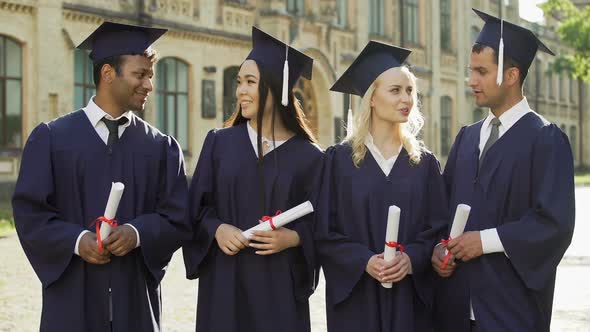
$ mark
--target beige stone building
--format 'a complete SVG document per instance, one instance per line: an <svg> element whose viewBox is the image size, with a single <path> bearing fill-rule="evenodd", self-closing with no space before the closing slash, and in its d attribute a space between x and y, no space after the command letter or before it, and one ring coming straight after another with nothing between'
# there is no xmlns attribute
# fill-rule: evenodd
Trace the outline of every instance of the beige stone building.
<svg viewBox="0 0 590 332"><path fill-rule="evenodd" d="M185 152L188 173L193 172L206 131L220 126L234 109L235 73L251 47L250 33L253 23L315 58L312 81L301 80L296 86L298 95L303 101L305 111L322 145L328 146L342 137L342 120L348 107L348 97L327 90L371 38L411 48L410 63L420 80L421 100L426 121L423 137L428 147L444 160L456 133L464 125L476 121L488 111L476 108L466 81L470 47L482 23L471 11L471 7L498 14L498 0L455 1L447 0L154 0L0 0L0 183L12 183L16 179L22 148L29 133L40 122L49 120L84 106L93 92L92 69L86 54L74 48L104 20L169 28L169 32L155 44L161 57L154 80L155 89L142 116L163 131L177 137ZM571 139L578 165L588 165L590 156L589 137L588 101L581 103L580 98L589 95L587 85L580 85L565 75L545 76L545 70L552 60L541 53L526 85L530 105L564 128ZM535 26L548 45L560 53L568 53L550 27ZM519 22L518 1L511 0L504 13L510 21ZM360 100L354 97L353 108Z"/></svg>

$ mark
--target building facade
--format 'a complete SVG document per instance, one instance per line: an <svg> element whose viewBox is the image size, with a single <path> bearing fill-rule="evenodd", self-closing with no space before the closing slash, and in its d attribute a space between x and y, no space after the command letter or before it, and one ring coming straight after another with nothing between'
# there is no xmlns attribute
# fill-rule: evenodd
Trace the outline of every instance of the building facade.
<svg viewBox="0 0 590 332"><path fill-rule="evenodd" d="M341 139L349 96L329 91L330 86L347 67L368 41L372 39L403 46L414 50L408 61L418 77L422 108L427 122L422 135L426 145L444 161L456 134L462 126L478 120L487 114L487 110L476 108L467 82L470 48L483 23L471 11L471 6L495 14L499 14L498 0L455 1L447 0L216 0L0 0L0 183L14 183L18 172L21 152L28 135L38 123L46 121L83 107L94 92L91 63L85 52L74 48L105 20L169 28L169 32L154 45L160 56L154 79L154 88L142 117L163 131L177 137L185 153L188 174L193 171L205 136L210 129L220 126L235 109L235 79L239 66L251 49L250 31L253 23L314 58L313 80L302 79L296 85L296 95L302 100L306 116L324 148ZM524 86L531 107L562 127L571 139L577 165L588 165L590 161L589 135L588 96L588 86L575 81L565 74L548 74L547 69L552 59L540 53ZM551 26L532 26L557 53L570 52L559 42ZM519 23L518 1L510 1L504 12L508 20ZM352 101L354 110L361 99L355 97Z"/></svg>

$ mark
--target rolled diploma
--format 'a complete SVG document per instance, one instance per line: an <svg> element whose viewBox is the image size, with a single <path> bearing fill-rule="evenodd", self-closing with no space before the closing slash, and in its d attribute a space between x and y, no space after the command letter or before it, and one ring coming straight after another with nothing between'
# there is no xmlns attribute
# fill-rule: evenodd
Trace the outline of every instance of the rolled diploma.
<svg viewBox="0 0 590 332"><path fill-rule="evenodd" d="M452 225L450 233L450 239L454 239L458 237L463 234L470 212L471 208L469 205L463 204L458 204ZM445 255L449 253L445 248Z"/></svg>
<svg viewBox="0 0 590 332"><path fill-rule="evenodd" d="M313 205L308 201L305 202L290 209L278 215L272 217L273 223L276 229L283 226L314 211ZM273 230L269 222L263 222L247 230L242 232L242 235L249 240L252 236L254 231L266 231Z"/></svg>
<svg viewBox="0 0 590 332"><path fill-rule="evenodd" d="M392 241L397 242L398 238L399 227L399 223L401 210L398 206L393 205L389 207L388 213L385 243L392 242ZM385 245L384 252L384 261L390 261L394 259L396 253L396 249ZM389 283L381 283L382 286L386 288L392 288L392 283L388 282Z"/></svg>
<svg viewBox="0 0 590 332"><path fill-rule="evenodd" d="M104 218L111 219L115 218L119 203L123 193L124 189L124 183L117 182L112 184L111 189L104 213ZM106 239L110 234L112 227L108 224L103 222L100 228L100 232L101 240Z"/></svg>

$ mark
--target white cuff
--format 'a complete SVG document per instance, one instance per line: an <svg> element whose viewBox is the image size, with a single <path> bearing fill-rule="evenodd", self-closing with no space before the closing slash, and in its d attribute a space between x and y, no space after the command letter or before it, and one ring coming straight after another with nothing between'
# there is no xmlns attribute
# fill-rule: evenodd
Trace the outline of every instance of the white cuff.
<svg viewBox="0 0 590 332"><path fill-rule="evenodd" d="M123 225L129 226L135 231L137 238L137 242L135 248L139 247L140 245L140 238L139 233L135 226L134 226L131 224L128 223Z"/></svg>
<svg viewBox="0 0 590 332"><path fill-rule="evenodd" d="M74 251L75 254L79 256L79 243L81 239L84 234L90 232L87 230L83 230L79 235L75 244Z"/></svg>
<svg viewBox="0 0 590 332"><path fill-rule="evenodd" d="M482 246L483 254L487 254L499 252L506 253L502 243L500 239L496 228L490 228L492 229L487 229L480 231L480 235Z"/></svg>

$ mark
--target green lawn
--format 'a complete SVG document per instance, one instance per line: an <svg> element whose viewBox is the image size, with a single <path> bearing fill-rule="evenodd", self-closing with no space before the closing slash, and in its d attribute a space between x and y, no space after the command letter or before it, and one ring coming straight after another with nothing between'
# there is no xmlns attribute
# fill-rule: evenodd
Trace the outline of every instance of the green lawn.
<svg viewBox="0 0 590 332"><path fill-rule="evenodd" d="M575 184L578 185L590 185L590 173L579 173L575 174Z"/></svg>

